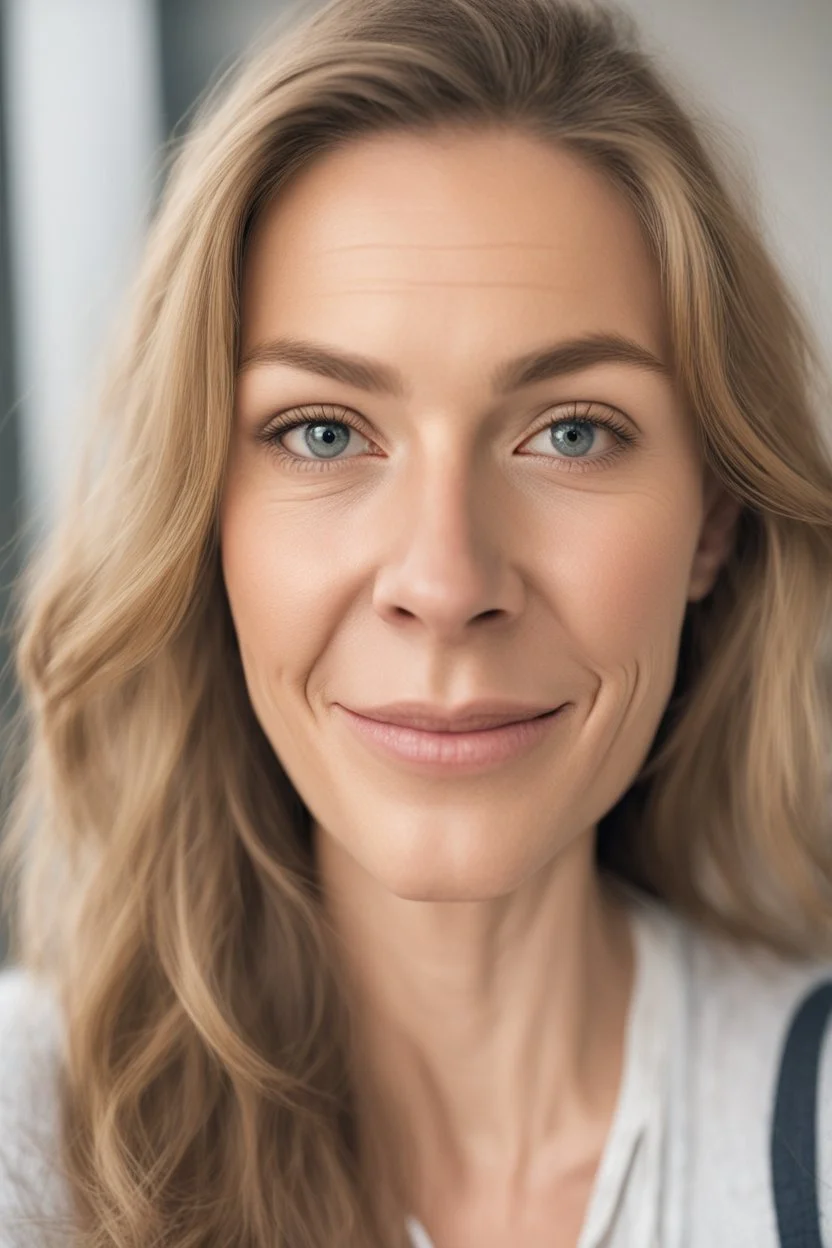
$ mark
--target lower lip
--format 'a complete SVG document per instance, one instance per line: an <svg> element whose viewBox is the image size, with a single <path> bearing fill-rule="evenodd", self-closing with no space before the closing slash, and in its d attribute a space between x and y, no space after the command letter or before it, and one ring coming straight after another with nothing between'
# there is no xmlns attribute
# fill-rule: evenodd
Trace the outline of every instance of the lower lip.
<svg viewBox="0 0 832 1248"><path fill-rule="evenodd" d="M351 727L363 740L386 756L403 762L417 765L420 770L469 774L499 765L524 753L542 740L560 718L565 707L535 718L486 729L458 732L440 732L423 730L370 719L335 703L337 710Z"/></svg>

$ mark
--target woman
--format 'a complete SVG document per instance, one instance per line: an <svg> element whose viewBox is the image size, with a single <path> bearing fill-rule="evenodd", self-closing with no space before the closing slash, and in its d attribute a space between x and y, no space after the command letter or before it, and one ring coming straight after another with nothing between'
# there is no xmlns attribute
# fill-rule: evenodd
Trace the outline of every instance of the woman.
<svg viewBox="0 0 832 1248"><path fill-rule="evenodd" d="M335 0L287 28L203 117L183 146L148 245L131 326L90 443L89 470L28 592L18 659L30 721L30 751L8 860L20 895L15 969L3 976L7 1242L92 1245L379 1246L766 1248L831 1216L832 1052L823 1043L832 928L829 782L832 475L811 338L736 193L621 18L550 0Z"/></svg>

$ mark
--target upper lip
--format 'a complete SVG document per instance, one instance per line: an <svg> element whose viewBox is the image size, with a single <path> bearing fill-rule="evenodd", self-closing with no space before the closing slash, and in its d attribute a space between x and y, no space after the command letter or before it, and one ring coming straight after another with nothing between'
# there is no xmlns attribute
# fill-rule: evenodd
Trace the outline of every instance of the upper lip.
<svg viewBox="0 0 832 1248"><path fill-rule="evenodd" d="M491 699L472 702L456 707L438 707L428 703L413 701L403 701L369 707L349 707L345 708L366 718L397 725L430 731L461 732L495 727L530 719L559 709L558 705L535 705Z"/></svg>

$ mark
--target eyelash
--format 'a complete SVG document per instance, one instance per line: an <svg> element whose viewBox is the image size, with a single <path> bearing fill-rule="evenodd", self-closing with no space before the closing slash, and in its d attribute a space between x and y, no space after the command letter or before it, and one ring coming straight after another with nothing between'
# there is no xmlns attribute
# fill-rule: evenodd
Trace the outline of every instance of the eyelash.
<svg viewBox="0 0 832 1248"><path fill-rule="evenodd" d="M361 436L370 440L348 409L318 405L297 410L311 411L314 416L301 419L293 418L291 412L277 418L258 434L258 438L273 453L292 470L302 471L330 470L345 463L344 459L320 459L300 457L285 449L280 442L280 437L293 429L320 424L338 424L352 429ZM539 455L538 457L564 464L564 472L593 471L597 467L602 467L637 442L637 438L614 414L611 409L600 408L594 403L573 403L564 404L566 415L548 421L528 435L527 442L545 430L561 424L579 423L608 429L617 437L618 445L600 457L590 460L573 459ZM595 414L600 410L606 414L600 416ZM349 456L346 461L357 457Z"/></svg>

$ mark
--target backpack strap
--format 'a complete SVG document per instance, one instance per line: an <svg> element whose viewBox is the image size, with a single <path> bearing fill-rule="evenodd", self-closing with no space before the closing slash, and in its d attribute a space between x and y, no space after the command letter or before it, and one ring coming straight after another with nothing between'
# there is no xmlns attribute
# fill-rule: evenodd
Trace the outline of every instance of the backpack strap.
<svg viewBox="0 0 832 1248"><path fill-rule="evenodd" d="M813 988L798 1005L792 1017L783 1048L776 1093L771 1136L770 1160L780 1248L824 1248L821 1238L817 1189L817 1101L821 1052L826 1026L832 1007L832 981L825 981Z"/></svg>

